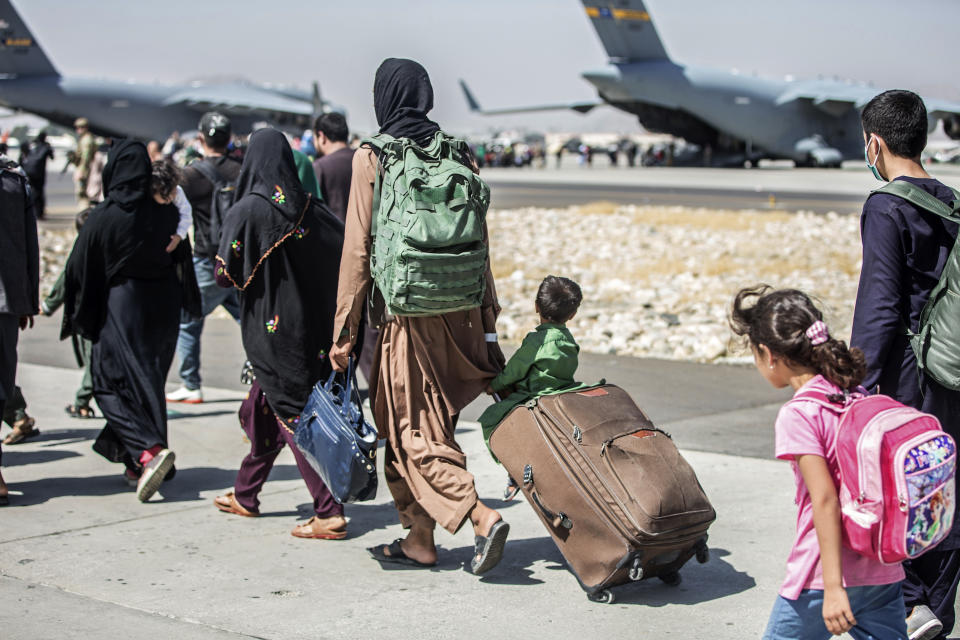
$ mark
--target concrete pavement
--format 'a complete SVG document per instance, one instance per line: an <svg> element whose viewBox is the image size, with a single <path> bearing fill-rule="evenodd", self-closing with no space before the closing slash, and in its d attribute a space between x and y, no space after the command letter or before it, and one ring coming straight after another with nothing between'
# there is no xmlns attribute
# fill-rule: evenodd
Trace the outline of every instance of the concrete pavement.
<svg viewBox="0 0 960 640"><path fill-rule="evenodd" d="M387 570L368 557L365 548L402 536L384 484L374 502L348 507L350 538L336 542L297 540L288 534L298 519L309 517L310 500L288 452L283 452L262 496L263 518L246 519L217 512L211 498L231 486L238 463L247 451L234 415L243 392L207 388L208 403L176 409L170 422L171 444L178 453L178 475L149 504L139 504L120 476L121 466L109 464L89 449L101 422L69 419L61 410L79 378L79 371L24 363L19 378L43 434L26 444L4 447L4 475L12 490L11 505L0 514L0 638L127 638L130 634L182 638L412 638L483 637L493 631L505 637L627 637L743 638L759 636L777 588L793 525L792 484L788 468L779 462L694 451L685 452L720 514L711 534L712 559L706 565L688 564L681 587L673 588L654 580L620 589L615 605L589 603L531 509L522 501L499 501L506 475L486 454L477 424L467 422L457 431L481 493L513 526L504 562L483 579L466 571L472 549L472 534L467 527L454 536L439 531L440 565L431 571Z"/></svg>

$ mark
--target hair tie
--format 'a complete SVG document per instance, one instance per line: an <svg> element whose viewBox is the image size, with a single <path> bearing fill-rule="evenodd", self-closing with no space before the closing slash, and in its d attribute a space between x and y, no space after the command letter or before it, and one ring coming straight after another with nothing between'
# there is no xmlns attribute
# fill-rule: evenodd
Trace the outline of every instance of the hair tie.
<svg viewBox="0 0 960 640"><path fill-rule="evenodd" d="M808 327L805 332L806 337L810 340L811 344L815 346L826 342L829 338L829 331L827 325L822 321L818 320Z"/></svg>

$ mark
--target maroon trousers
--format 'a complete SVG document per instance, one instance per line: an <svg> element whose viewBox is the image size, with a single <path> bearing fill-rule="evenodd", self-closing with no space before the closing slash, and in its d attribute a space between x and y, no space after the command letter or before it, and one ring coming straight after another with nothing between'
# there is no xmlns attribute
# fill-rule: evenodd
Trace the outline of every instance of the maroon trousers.
<svg viewBox="0 0 960 640"><path fill-rule="evenodd" d="M248 396L241 406L238 413L241 425L251 444L250 453L243 459L234 487L236 501L247 510L257 511L259 507L258 495L266 481L276 459L285 444L290 446L300 472L313 499L313 505L316 515L321 518L343 515L343 506L336 501L323 481L302 455L293 440L293 434L280 424L279 418L274 414L257 382L254 380Z"/></svg>

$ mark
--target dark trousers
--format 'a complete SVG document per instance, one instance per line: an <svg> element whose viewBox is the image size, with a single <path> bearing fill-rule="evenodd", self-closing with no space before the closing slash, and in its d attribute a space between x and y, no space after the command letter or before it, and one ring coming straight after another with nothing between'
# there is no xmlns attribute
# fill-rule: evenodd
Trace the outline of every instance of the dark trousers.
<svg viewBox="0 0 960 640"><path fill-rule="evenodd" d="M317 516L321 518L343 515L343 506L336 501L323 481L302 455L294 442L292 432L280 425L279 420L270 407L258 383L254 381L247 397L240 407L239 414L241 425L251 444L251 450L241 463L234 489L237 502L248 510L258 511L259 505L258 495L267 479L277 457L285 445L289 445L299 470L313 499L313 507Z"/></svg>
<svg viewBox="0 0 960 640"><path fill-rule="evenodd" d="M19 336L19 317L11 314L0 313L0 414L2 414L4 407L8 400L12 400L14 394L17 359L17 344ZM2 465L2 448L0 448L0 465Z"/></svg>
<svg viewBox="0 0 960 640"><path fill-rule="evenodd" d="M16 422L25 418L27 405L26 401L19 386L15 385L13 391L2 410L2 421L12 427Z"/></svg>
<svg viewBox="0 0 960 640"><path fill-rule="evenodd" d="M915 605L927 605L942 623L943 627L941 634L937 636L937 640L941 640L948 637L955 624L955 614L954 609L960 575L960 549L948 549L942 551L935 549L918 558L904 563L906 577L903 583L904 600L907 616Z"/></svg>

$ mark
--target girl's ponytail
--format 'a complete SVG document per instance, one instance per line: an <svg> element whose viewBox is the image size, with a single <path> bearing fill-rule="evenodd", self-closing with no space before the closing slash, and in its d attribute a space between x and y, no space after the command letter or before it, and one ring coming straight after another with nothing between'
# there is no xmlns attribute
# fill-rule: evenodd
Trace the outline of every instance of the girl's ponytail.
<svg viewBox="0 0 960 640"><path fill-rule="evenodd" d="M830 381L845 390L851 390L860 385L866 374L866 363L864 355L861 350L854 348L848 348L845 341L829 338L825 343L811 346L810 355L810 366Z"/></svg>

